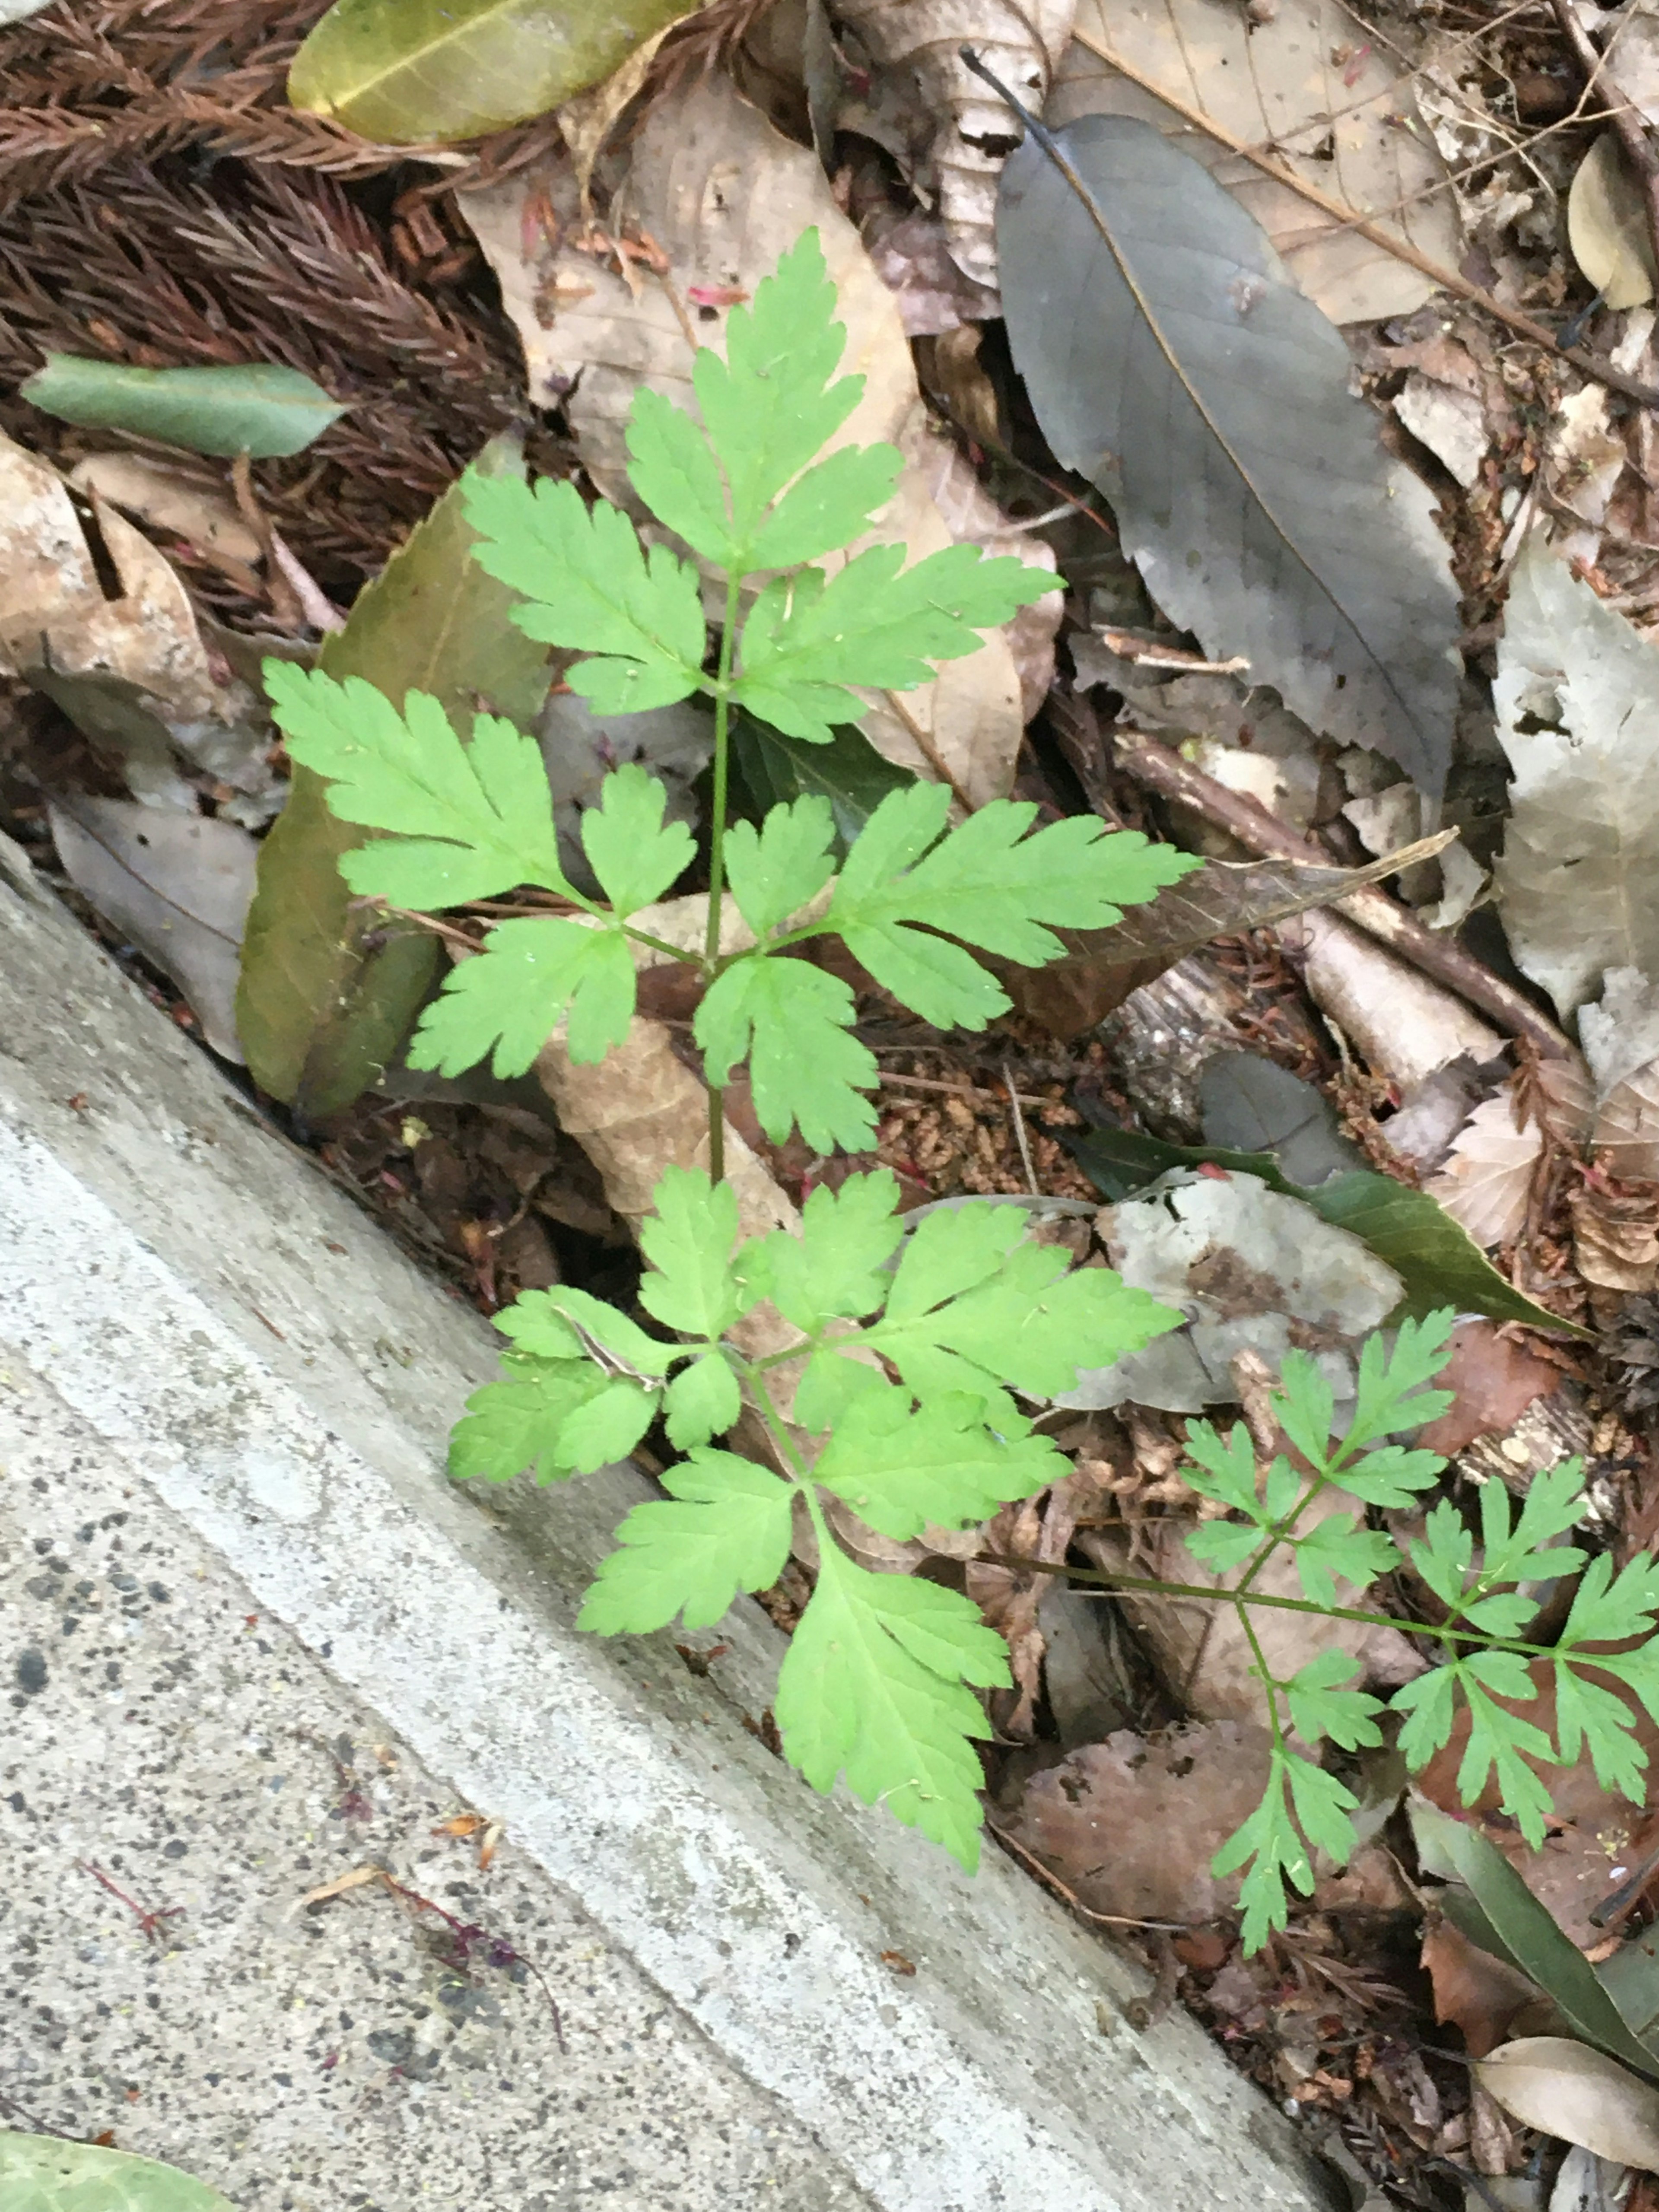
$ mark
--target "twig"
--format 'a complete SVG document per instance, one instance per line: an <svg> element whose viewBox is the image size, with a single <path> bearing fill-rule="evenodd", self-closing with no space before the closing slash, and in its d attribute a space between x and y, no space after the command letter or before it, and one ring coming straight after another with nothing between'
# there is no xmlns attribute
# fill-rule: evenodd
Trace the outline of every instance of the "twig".
<svg viewBox="0 0 1659 2212"><path fill-rule="evenodd" d="M1259 151L1136 69L1113 49L1079 27L1073 32L1076 41L1189 124L1335 220L1429 277L1437 286L1479 307L1511 329L1605 385L1648 406L1659 406L1659 390L1626 374L1611 362L1576 347L1565 347L1547 326L1510 307L1378 223L1361 216L1269 155ZM1559 14L1570 8L1571 0L1550 0Z"/></svg>
<svg viewBox="0 0 1659 2212"><path fill-rule="evenodd" d="M1550 0L1550 4L1565 38L1584 76L1586 91L1595 91L1617 133L1640 185L1647 228L1656 267L1659 270L1659 155L1650 140L1640 116L1627 101L1610 99L1601 80L1607 58L1596 47L1574 11L1572 0Z"/></svg>
<svg viewBox="0 0 1659 2212"><path fill-rule="evenodd" d="M1576 1060L1578 1055L1570 1039L1520 993L1503 981L1449 938L1433 933L1376 886L1366 885L1335 902L1335 909L1401 957L1492 1018L1512 1035L1527 1037L1545 1058ZM1118 763L1134 780L1194 810L1261 858L1330 866L1329 854L1291 830L1252 799L1234 793L1143 732L1115 731Z"/></svg>
<svg viewBox="0 0 1659 2212"><path fill-rule="evenodd" d="M1185 674L1224 675L1247 672L1252 665L1247 658L1237 655L1223 661L1211 661L1198 654L1150 643L1132 633L1105 628L1094 632L1111 652L1142 667L1171 669Z"/></svg>
<svg viewBox="0 0 1659 2212"><path fill-rule="evenodd" d="M1013 1086L1011 1062L1005 1060L1003 1066L1005 1088L1011 1112L1014 1133L1028 1188L1033 1195L1042 1195L1034 1169L1019 1097Z"/></svg>
<svg viewBox="0 0 1659 2212"><path fill-rule="evenodd" d="M94 1863L77 1860L76 1863L82 1871L87 1872L137 1917L143 1934L150 1941L159 1942L161 1937L161 1923L169 1918L183 1916L184 1907L165 1908L152 1910L143 1906L124 1891Z"/></svg>
<svg viewBox="0 0 1659 2212"><path fill-rule="evenodd" d="M983 1100L988 1103L1000 1103L1005 1094L972 1085L914 1076L883 1070L880 1079L883 1087L892 1085ZM1048 1107L1055 1104L1054 1100L1029 1094L1018 1094L1017 1104L1036 1107Z"/></svg>

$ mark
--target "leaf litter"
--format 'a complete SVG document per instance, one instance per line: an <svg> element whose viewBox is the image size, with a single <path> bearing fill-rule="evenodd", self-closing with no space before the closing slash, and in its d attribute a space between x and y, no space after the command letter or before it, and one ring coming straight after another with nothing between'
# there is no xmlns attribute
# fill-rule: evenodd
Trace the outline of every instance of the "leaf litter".
<svg viewBox="0 0 1659 2212"><path fill-rule="evenodd" d="M112 134L101 61L72 23L19 19L2 32L26 105L76 126L44 140L0 131L0 191L87 276L84 313L45 305L25 276L6 310L40 337L21 380L49 349L142 369L281 363L349 410L318 438L310 475L275 453L232 482L116 420L3 419L24 457L0 563L11 686L0 702L6 825L73 876L91 864L78 817L161 910L143 926L107 887L99 896L159 994L167 951L201 1027L223 1049L225 947L234 939L201 854L245 854L283 797L293 872L243 963L262 1085L398 1232L489 1309L552 1279L628 1297L629 1228L666 1161L693 1157L703 1089L687 1035L696 1009L647 967L623 1056L600 1070L575 1064L556 1037L517 1086L423 1074L400 1054L432 985L514 910L458 910L432 939L350 908L334 868L338 824L289 786L247 675L281 628L289 658L356 665L330 640L331 605L376 653L413 665L427 609L468 577L441 520L397 552L412 520L526 397L554 425L531 440L535 471L620 484L620 414L640 379L684 390L692 343L713 339L783 247L812 222L830 245L841 312L870 385L854 438L894 436L907 471L887 528L919 553L952 541L1053 550L1058 591L970 663L951 664L927 701L865 702L827 749L757 730L739 739L739 771L758 805L822 791L845 840L908 774L941 781L969 808L1013 787L1055 817L1093 807L1206 854L1210 863L1126 933L1078 945L988 1036L902 1019L853 963L861 1027L884 1071L873 1147L911 1201L1035 1186L1082 1206L1095 1194L1073 1146L1118 1180L1097 1232L1086 1212L1062 1213L1042 1234L1064 1234L1081 1258L1154 1225L1149 1249L1231 1194L1182 1285L1188 1395L1259 1422L1279 1355L1309 1332L1344 1373L1335 1310L1309 1297L1322 1250L1375 1301L1449 1298L1468 1314L1442 1448L1448 1496L1526 1486L1567 1449L1582 1451L1595 1543L1649 1542L1659 1169L1644 634L1659 606L1656 447L1647 410L1626 403L1659 373L1636 286L1614 290L1583 249L1585 194L1599 179L1620 253L1650 242L1632 209L1633 171L1584 95L1577 48L1550 24L1436 10L1402 27L1333 13L1326 0L1175 0L1129 19L1086 3L1012 28L931 1L821 10L814 82L778 78L787 46L761 9L629 29L637 58L568 109L573 166L550 130L470 143L427 170L281 96L295 35L250 48L236 8L225 49L246 70L238 117L169 21L116 31L153 87ZM1572 1974L1628 1968L1633 2009L1650 1923L1645 1809L1624 1813L1583 1765L1558 1776L1545 1850L1478 1809L1458 1825L1547 1900L1556 1945L1519 1962L1466 1913L1409 1837L1388 1772L1352 1773L1383 1842L1328 1875L1263 1961L1238 1958L1231 1897L1208 1869L1207 1765L1262 1716L1249 1658L1197 1615L1090 1595L1084 1570L1158 1563L1207 1577L1187 1539L1205 1524L1179 1473L1187 1415L1153 1386L1099 1405L1037 1408L1075 1470L981 1531L925 1531L872 1564L963 1577L1009 1644L1016 1684L994 1706L996 1823L1088 1911L1201 1924L1175 1935L1167 1979L1279 2098L1342 2118L1361 2156L1437 2201L1446 2164L1513 2179L1534 2129L1589 2134L1580 2059L1547 2051L1514 2124L1413 2040L1422 2013L1407 1971L1428 1910L1429 1959L1445 2017L1488 2064L1505 2042L1606 2045ZM1049 419L1083 394L1097 410L1108 332L1056 374L1021 285L1038 269L1069 328L1086 287L1081 258L1004 251L1003 298L991 234L1042 149L1014 155L1014 184L999 184L1019 131L957 52L964 36L1064 144L1082 118L1138 118L1170 139L1182 196L1234 242L1243 343L1273 319L1288 270L1286 375L1316 362L1367 488L1349 531L1377 655L1416 703L1362 711L1283 575L1231 600L1220 556L1255 543L1211 506L1170 526L1133 484L1150 441L1086 419L1080 443ZM167 349L197 327L140 247L115 276L99 234L76 233L62 182L173 143L219 161L236 196L270 209L262 277L226 231L201 277L233 355ZM690 722L625 731L562 690L562 667L500 665L517 634L486 603L455 690L535 729L562 780L566 849L606 766L676 762L687 823L698 821L699 736ZM735 1087L727 1139L752 1226L794 1219L799 1200L842 1164L776 1143ZM203 235L192 185L161 161L123 189L123 235ZM1213 1121L1201 1076L1218 1051L1315 1085ZM1645 118L1651 25L1589 19L1607 77ZM1433 818L1398 777L1443 787L1457 860L1396 856ZM472 367L446 386L392 377L384 331ZM1421 1621L1366 1654L1373 1680L1420 1662ZM1149 779L1139 734L1196 770L1180 792ZM295 294L283 258L301 222L317 245L308 293ZM380 118L386 138L442 135L454 118L410 111ZM217 948L216 990L176 957L199 923ZM485 301L482 261L459 207L484 232L511 324ZM1165 155L1129 163L1109 218L1119 222ZM1632 2123L1628 2092L1597 2077L1599 2127ZM299 304L289 337L261 319L260 290ZM1254 819L1304 842L1294 856L1242 837ZM372 467L363 424L387 425L391 472ZM769 1596L786 1626L811 1555ZM1504 958L1549 993L1549 1011L1515 991ZM1336 216L1269 172L1277 164L1329 199ZM499 88L454 80L499 121ZM371 981L389 942L410 972ZM1164 1082L1159 1060L1191 1069L1189 1088Z"/></svg>

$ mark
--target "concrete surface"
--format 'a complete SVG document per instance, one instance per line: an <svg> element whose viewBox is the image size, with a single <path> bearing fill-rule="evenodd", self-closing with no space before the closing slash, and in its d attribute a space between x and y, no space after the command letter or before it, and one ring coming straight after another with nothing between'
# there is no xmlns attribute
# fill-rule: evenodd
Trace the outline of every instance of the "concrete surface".
<svg viewBox="0 0 1659 2212"><path fill-rule="evenodd" d="M975 1881L880 1813L815 1796L742 1725L769 1697L781 1639L747 1601L720 1627L730 1652L697 1680L664 1637L603 1643L572 1632L575 1596L641 1480L625 1468L551 1491L459 1492L440 1474L445 1434L467 1389L493 1370L492 1336L262 1121L9 856L0 853L0 1366L9 1377L6 1555L12 1723L0 1745L0 1926L44 2030L11 2048L18 2012L0 2022L0 2088L42 2124L81 2127L121 2094L118 2141L185 2162L253 2212L413 2203L444 2187L480 2206L889 2208L900 2212L1134 2212L1180 2201L1214 2212L1310 2212L1335 2200L1285 2122L1179 2014L1138 2035L1121 2014L1139 1977L994 1853ZM477 1960L461 1978L378 1887L293 1913L296 1897L371 1857L537 1963L559 2001L569 2053L560 2052L540 1985ZM505 1825L502 1853L482 1876L428 1815L471 1807ZM96 1863L144 1904L184 1904L155 1945L76 1859Z"/></svg>

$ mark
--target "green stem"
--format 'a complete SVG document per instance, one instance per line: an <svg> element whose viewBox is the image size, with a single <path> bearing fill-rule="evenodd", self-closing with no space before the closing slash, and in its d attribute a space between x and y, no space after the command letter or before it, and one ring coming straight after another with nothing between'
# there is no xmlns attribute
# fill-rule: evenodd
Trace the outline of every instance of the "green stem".
<svg viewBox="0 0 1659 2212"><path fill-rule="evenodd" d="M677 963L701 966L700 956L635 927L630 923L625 922L620 925L623 935L632 940L659 952Z"/></svg>
<svg viewBox="0 0 1659 2212"><path fill-rule="evenodd" d="M1278 1705L1279 1689L1268 1667L1261 1643L1249 1617L1249 1601L1236 1595L1234 1601L1236 1613L1254 1657L1255 1668L1264 1685L1270 1724L1276 1750L1282 1754L1285 1750L1285 1737Z"/></svg>
<svg viewBox="0 0 1659 2212"><path fill-rule="evenodd" d="M730 696L739 604L740 576L729 573L714 696L714 743L713 770L708 906L703 962L706 976L712 979L717 971L720 951L721 908L725 881L724 847L728 799ZM708 1085L709 1174L714 1182L724 1179L724 1121L723 1088Z"/></svg>

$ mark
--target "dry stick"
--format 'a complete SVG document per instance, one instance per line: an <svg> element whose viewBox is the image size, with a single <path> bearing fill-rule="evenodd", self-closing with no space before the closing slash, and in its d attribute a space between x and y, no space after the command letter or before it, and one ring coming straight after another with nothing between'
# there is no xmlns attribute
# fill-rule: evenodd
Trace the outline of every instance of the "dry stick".
<svg viewBox="0 0 1659 2212"><path fill-rule="evenodd" d="M1586 91L1594 91L1602 103L1640 184L1647 227L1656 266L1659 270L1659 155L1650 143L1639 115L1626 101L1610 100L1601 78L1607 62L1575 14L1571 0L1549 0L1564 36L1584 76Z"/></svg>
<svg viewBox="0 0 1659 2212"><path fill-rule="evenodd" d="M1431 932L1376 887L1368 884L1334 902L1337 910L1404 959L1468 1001L1513 1035L1526 1037L1546 1058L1577 1060L1577 1048L1535 1006L1449 939ZM1136 781L1195 811L1261 858L1329 865L1329 854L1291 830L1253 799L1235 793L1141 732L1115 731L1118 763Z"/></svg>
<svg viewBox="0 0 1659 2212"><path fill-rule="evenodd" d="M1607 360L1576 347L1565 347L1545 325L1504 305L1462 276L1304 179L1273 158L1257 150L1137 70L1110 47L1078 29L1075 40L1188 123L1336 221L1419 270L1439 287L1484 309L1503 324L1605 385L1647 406L1659 407L1659 390L1626 374ZM1570 5L1570 0L1551 0L1558 9Z"/></svg>

